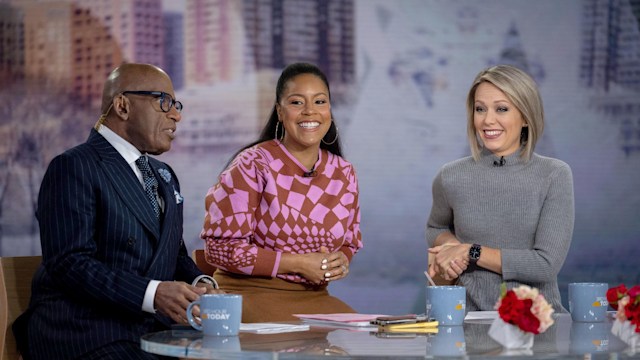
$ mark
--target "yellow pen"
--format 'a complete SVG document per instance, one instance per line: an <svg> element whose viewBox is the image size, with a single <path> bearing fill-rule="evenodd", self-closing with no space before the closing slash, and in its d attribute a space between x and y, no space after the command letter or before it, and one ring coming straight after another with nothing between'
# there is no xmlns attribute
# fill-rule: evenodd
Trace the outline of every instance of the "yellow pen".
<svg viewBox="0 0 640 360"><path fill-rule="evenodd" d="M384 326L385 328L392 329L416 328L433 328L438 326L439 325L438 321L420 321L420 322L401 324L392 324Z"/></svg>
<svg viewBox="0 0 640 360"><path fill-rule="evenodd" d="M380 327L378 332L381 333L412 333L437 334L439 331L438 327L424 328L417 327L413 328L389 329L385 327Z"/></svg>
<svg viewBox="0 0 640 360"><path fill-rule="evenodd" d="M438 324L438 321L423 321L419 322L403 324L392 324L378 327L386 331L393 331L409 329L413 330L420 329L430 329L437 328Z"/></svg>

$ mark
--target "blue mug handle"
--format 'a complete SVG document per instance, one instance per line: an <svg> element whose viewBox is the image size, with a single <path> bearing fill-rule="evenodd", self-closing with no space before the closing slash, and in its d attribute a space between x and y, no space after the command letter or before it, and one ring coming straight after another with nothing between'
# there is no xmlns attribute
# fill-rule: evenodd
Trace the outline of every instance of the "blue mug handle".
<svg viewBox="0 0 640 360"><path fill-rule="evenodd" d="M189 323L193 328L197 330L202 331L203 329L202 325L198 324L195 320L195 318L192 313L192 307L196 305L200 306L200 300L197 300L189 304L186 310L186 315Z"/></svg>

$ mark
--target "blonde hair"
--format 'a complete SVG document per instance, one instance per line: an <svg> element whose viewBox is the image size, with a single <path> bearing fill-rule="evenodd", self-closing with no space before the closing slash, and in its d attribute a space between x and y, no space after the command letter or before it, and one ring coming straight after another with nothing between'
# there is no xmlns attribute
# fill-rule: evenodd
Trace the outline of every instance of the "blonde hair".
<svg viewBox="0 0 640 360"><path fill-rule="evenodd" d="M472 155L475 160L479 160L483 145L476 133L474 122L475 94L478 86L483 82L487 82L493 85L503 92L511 103L519 110L527 127L523 129L523 133L520 140L522 147L520 155L526 162L530 159L538 139L542 136L544 125L544 114L542 101L535 81L525 72L515 67L508 65L497 65L481 71L474 80L467 96L467 133Z"/></svg>

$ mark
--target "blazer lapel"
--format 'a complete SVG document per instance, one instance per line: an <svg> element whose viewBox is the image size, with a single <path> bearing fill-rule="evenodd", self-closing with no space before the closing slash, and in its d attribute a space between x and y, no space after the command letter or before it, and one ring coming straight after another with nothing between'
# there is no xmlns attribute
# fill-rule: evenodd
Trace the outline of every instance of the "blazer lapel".
<svg viewBox="0 0 640 360"><path fill-rule="evenodd" d="M135 216L153 235L157 241L160 237L160 225L155 216L141 184L129 165L111 144L101 135L97 131L92 130L87 142L93 146L100 156L101 160L99 164L103 169L124 204L133 212Z"/></svg>

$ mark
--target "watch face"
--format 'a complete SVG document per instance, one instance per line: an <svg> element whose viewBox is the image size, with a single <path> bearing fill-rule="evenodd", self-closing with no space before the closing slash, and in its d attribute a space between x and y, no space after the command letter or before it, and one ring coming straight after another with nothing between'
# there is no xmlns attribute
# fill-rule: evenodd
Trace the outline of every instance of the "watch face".
<svg viewBox="0 0 640 360"><path fill-rule="evenodd" d="M480 246L474 244L470 249L469 254L470 258L475 260L479 259L481 252L481 250Z"/></svg>

